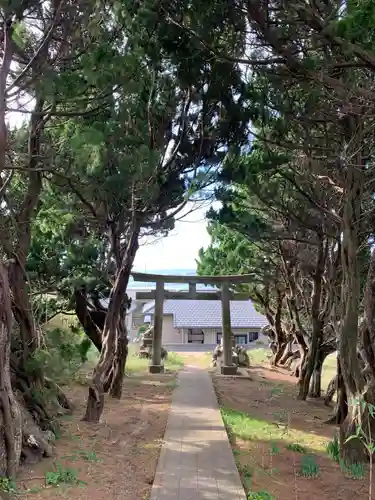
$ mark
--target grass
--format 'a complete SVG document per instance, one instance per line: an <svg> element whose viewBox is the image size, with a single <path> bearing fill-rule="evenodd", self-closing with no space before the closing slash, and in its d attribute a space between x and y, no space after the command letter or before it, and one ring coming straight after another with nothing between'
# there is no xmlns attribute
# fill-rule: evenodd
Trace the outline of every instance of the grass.
<svg viewBox="0 0 375 500"><path fill-rule="evenodd" d="M126 365L126 374L144 373L148 371L149 360L145 358L139 358L136 354L138 349L133 345L129 345L129 353ZM179 355L172 352L168 352L168 357L164 364L165 369L171 371L177 371L181 370L184 366L184 359Z"/></svg>
<svg viewBox="0 0 375 500"><path fill-rule="evenodd" d="M337 363L336 352L327 357L324 363L322 373L322 389L326 390L330 381L336 374L337 367ZM267 347L259 347L257 348L248 350L248 354L250 358L251 365L268 365L272 356L271 350Z"/></svg>
<svg viewBox="0 0 375 500"><path fill-rule="evenodd" d="M315 457L308 455L303 455L302 458L301 463L300 470L297 474L305 478L315 478L319 476L320 470L319 464L316 461Z"/></svg>
<svg viewBox="0 0 375 500"><path fill-rule="evenodd" d="M251 365L261 365L269 363L272 354L270 349L266 347L257 347L259 348L249 349L247 352L249 356Z"/></svg>
<svg viewBox="0 0 375 500"><path fill-rule="evenodd" d="M285 426L279 426L266 421L255 418L245 413L224 407L221 412L225 425L233 437L241 439L245 441L266 441L272 443L282 443L286 448L292 444L301 446L304 450L308 449L320 452L325 451L326 447L326 439L320 436Z"/></svg>

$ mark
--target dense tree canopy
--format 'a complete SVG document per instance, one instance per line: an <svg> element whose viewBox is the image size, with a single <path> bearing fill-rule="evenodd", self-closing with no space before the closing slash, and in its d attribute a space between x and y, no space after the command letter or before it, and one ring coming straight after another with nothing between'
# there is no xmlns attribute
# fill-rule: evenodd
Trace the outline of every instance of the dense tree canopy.
<svg viewBox="0 0 375 500"><path fill-rule="evenodd" d="M372 1L249 1L93 2L19 0L1 5L0 126L0 244L2 259L0 278L2 321L0 344L6 346L0 357L0 431L9 421L13 432L0 434L0 475L15 475L21 456L28 457L27 435L55 425L55 415L69 410L69 403L56 383L46 376L37 355L45 347L42 341L44 324L59 311L75 312L84 332L101 354L89 391L85 420L99 422L106 392L120 398L127 353L127 335L124 318L129 303L126 294L130 273L142 235L168 233L187 201L212 184L221 208L209 214L212 245L199 254L198 272L206 274L251 272L255 280L243 289L267 316L274 364L287 364L294 359L300 399L319 396L322 363L329 353L338 349L338 402L335 420L342 425L342 453L356 461L359 450L345 439L367 408L358 402L375 403L374 255L370 252L373 240L374 206L373 167L375 70L373 22L375 7ZM39 432L40 451L50 451ZM33 428L23 425L32 420Z"/></svg>

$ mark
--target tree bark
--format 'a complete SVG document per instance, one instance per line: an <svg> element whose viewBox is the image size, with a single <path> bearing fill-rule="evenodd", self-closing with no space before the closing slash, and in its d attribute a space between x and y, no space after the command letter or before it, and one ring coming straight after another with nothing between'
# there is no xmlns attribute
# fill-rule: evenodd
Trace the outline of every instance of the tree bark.
<svg viewBox="0 0 375 500"><path fill-rule="evenodd" d="M331 381L334 385L331 391L331 393L333 389L332 399L334 394L334 389L337 390L337 401L334 415L325 423L331 424L338 425L342 424L345 420L348 414L348 401L347 394L344 381L341 370L341 365L340 360L338 355L337 360L337 376Z"/></svg>
<svg viewBox="0 0 375 500"><path fill-rule="evenodd" d="M276 335L276 351L270 364L276 367L279 362L282 356L287 345L287 340L282 325L281 321L283 305L284 297L286 295L279 290L277 290L277 304L275 317L274 322L274 328Z"/></svg>
<svg viewBox="0 0 375 500"><path fill-rule="evenodd" d="M113 365L113 373L109 393L111 396L117 399L121 399L122 394L122 390L123 380L125 372L125 367L128 354L128 342L127 331L125 323L125 316L124 314L119 318L118 331L118 339L116 349L115 359ZM123 305L123 310L125 310L125 305Z"/></svg>
<svg viewBox="0 0 375 500"><path fill-rule="evenodd" d="M12 324L13 323L11 301L7 273L1 262L0 265L0 410L0 477L5 477L15 478L20 460L22 444L22 422L20 408L12 390L10 372L10 351Z"/></svg>
<svg viewBox="0 0 375 500"><path fill-rule="evenodd" d="M74 289L75 312L85 332L99 352L102 350L102 330L104 326L106 313L103 311L90 311L88 307L86 292L82 289ZM102 323L100 328L101 321Z"/></svg>
<svg viewBox="0 0 375 500"><path fill-rule="evenodd" d="M318 352L316 359L316 362L312 376L310 386L309 397L316 398L321 397L321 379L323 364L327 357L335 351L335 345L325 344L327 345L321 347Z"/></svg>
<svg viewBox="0 0 375 500"><path fill-rule="evenodd" d="M102 348L100 358L98 364L95 369L92 382L90 386L85 416L82 418L86 421L95 423L99 422L104 406L104 395L106 383L111 376L112 378L111 384L114 393L118 396L121 392L120 385L122 385L125 362L128 349L123 345L128 341L123 339L123 333L119 331L119 324L121 316L125 314L123 307L126 290L129 280L131 269L138 247L138 241L140 229L140 224L135 218L132 222L132 227L127 247L122 258L121 266L117 273L116 279L113 287L111 291L102 340Z"/></svg>
<svg viewBox="0 0 375 500"><path fill-rule="evenodd" d="M299 382L299 390L297 398L301 400L306 400L309 392L311 378L315 370L317 370L314 383L320 386L315 388L320 391L321 366L318 358L320 346L323 338L323 322L320 313L322 289L322 281L325 268L326 253L326 246L324 242L323 234L318 234L319 240L318 253L313 280L313 290L311 304L311 313L312 331L311 340L307 354L306 360L301 366L301 370Z"/></svg>

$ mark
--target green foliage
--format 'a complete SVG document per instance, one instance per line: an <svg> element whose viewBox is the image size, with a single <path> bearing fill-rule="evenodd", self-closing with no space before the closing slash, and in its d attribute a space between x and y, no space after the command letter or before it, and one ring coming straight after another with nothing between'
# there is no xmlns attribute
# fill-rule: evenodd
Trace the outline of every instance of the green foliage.
<svg viewBox="0 0 375 500"><path fill-rule="evenodd" d="M362 480L365 476L365 465L362 463L346 463L341 459L339 459L340 468L344 474L353 479L355 479Z"/></svg>
<svg viewBox="0 0 375 500"><path fill-rule="evenodd" d="M327 453L335 462L339 463L340 459L340 447L339 438L337 434L337 432L334 436L333 440L328 443L326 449Z"/></svg>
<svg viewBox="0 0 375 500"><path fill-rule="evenodd" d="M276 442L271 442L270 450L270 454L275 456L280 454L280 449L277 444Z"/></svg>
<svg viewBox="0 0 375 500"><path fill-rule="evenodd" d="M56 471L50 471L46 472L45 476L45 480L46 486L58 486L61 484L67 484L72 485L77 484L82 482L78 479L77 472L73 469L65 468L58 464Z"/></svg>
<svg viewBox="0 0 375 500"><path fill-rule="evenodd" d="M17 492L17 488L15 483L12 479L5 477L1 477L0 480L0 492L8 493L12 494Z"/></svg>
<svg viewBox="0 0 375 500"><path fill-rule="evenodd" d="M42 368L45 374L54 381L59 384L63 384L69 381L79 370L86 361L88 357L88 353L91 348L91 342L88 338L84 337L82 331L75 329L70 329L54 328L50 330L48 328L44 333L44 344L34 352L32 356L28 361L26 367L28 373L31 374ZM38 398L38 394L34 394L34 397Z"/></svg>
<svg viewBox="0 0 375 500"><path fill-rule="evenodd" d="M300 470L298 474L299 475L306 478L315 478L319 476L320 470L319 464L316 461L315 457L310 455L304 455L303 457L302 455Z"/></svg>
<svg viewBox="0 0 375 500"><path fill-rule="evenodd" d="M262 490L262 491L248 493L248 497L247 495L248 500L276 500L276 497L266 491Z"/></svg>
<svg viewBox="0 0 375 500"><path fill-rule="evenodd" d="M287 445L286 448L291 451L303 454L306 454L307 450L306 448L298 443L291 443Z"/></svg>

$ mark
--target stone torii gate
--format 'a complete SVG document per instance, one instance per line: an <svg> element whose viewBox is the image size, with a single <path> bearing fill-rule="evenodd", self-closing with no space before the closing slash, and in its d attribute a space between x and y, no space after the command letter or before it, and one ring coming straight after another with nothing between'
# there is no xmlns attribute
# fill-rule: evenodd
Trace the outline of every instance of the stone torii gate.
<svg viewBox="0 0 375 500"><path fill-rule="evenodd" d="M194 299L197 300L221 300L222 310L222 334L223 344L224 364L221 368L221 373L227 375L232 375L237 373L237 368L233 363L232 356L233 338L231 329L230 306L230 300L249 300L248 294L238 293L232 293L229 288L229 284L234 284L249 283L254 279L252 275L204 276L172 275L164 275L133 272L132 274L134 281L138 281L150 283L156 283L156 290L149 292L136 292L136 299L145 300L155 300L154 318L152 359L149 366L150 373L160 373L164 370L161 360L163 313L163 303L165 299L184 300ZM164 289L165 283L176 284L189 284L189 290L185 292L178 292L168 291ZM215 285L220 289L216 292L198 292L196 288L197 284Z"/></svg>

